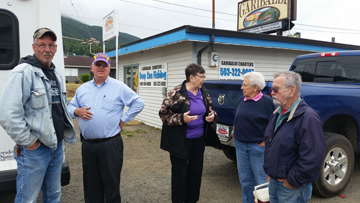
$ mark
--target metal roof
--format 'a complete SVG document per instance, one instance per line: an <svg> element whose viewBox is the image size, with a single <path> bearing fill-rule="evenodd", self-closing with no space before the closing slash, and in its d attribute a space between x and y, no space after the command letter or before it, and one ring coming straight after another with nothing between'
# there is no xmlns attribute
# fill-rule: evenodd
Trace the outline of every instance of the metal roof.
<svg viewBox="0 0 360 203"><path fill-rule="evenodd" d="M210 42L211 35L214 35L214 44L228 44L246 46L250 46L272 48L287 49L322 52L329 51L356 50L360 50L360 46L330 42L306 39L264 34L249 33L243 32L226 30L207 28L198 27L186 25L156 35L123 45L119 49L119 55L123 55L162 46L185 41L202 42L206 43ZM109 57L115 57L116 51L114 50L107 53Z"/></svg>

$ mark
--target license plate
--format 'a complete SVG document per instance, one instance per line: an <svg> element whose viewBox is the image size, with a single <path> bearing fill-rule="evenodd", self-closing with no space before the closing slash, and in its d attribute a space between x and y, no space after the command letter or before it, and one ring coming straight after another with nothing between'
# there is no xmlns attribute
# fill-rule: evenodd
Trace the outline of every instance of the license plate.
<svg viewBox="0 0 360 203"><path fill-rule="evenodd" d="M229 126L218 124L216 124L216 129L217 135L222 137L229 138Z"/></svg>

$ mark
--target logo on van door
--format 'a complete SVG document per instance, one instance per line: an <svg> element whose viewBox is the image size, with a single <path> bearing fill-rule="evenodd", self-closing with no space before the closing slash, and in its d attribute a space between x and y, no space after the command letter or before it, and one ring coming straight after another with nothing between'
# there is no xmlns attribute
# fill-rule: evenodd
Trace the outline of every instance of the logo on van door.
<svg viewBox="0 0 360 203"><path fill-rule="evenodd" d="M218 103L221 105L223 105L225 101L225 94L219 94L218 99Z"/></svg>
<svg viewBox="0 0 360 203"><path fill-rule="evenodd" d="M14 159L13 155L13 151L9 150L8 151L4 151L0 152L0 161L3 161L10 160Z"/></svg>

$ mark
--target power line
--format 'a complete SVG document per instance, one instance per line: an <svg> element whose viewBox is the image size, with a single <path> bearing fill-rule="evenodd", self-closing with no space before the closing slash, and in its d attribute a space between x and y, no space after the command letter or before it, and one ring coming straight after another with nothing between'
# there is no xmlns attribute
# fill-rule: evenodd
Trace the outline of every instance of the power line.
<svg viewBox="0 0 360 203"><path fill-rule="evenodd" d="M164 31L162 30L154 29L152 28L144 27L133 25L122 23L118 23L119 25L123 25L133 27L144 29L156 31ZM88 17L84 17L84 18L96 21L99 21L101 24L102 20L100 19L92 18ZM61 13L67 16L79 17L80 16L73 15L71 14Z"/></svg>
<svg viewBox="0 0 360 203"><path fill-rule="evenodd" d="M83 42L84 40L79 39L65 36L61 37L67 39L78 41L79 41Z"/></svg>
<svg viewBox="0 0 360 203"><path fill-rule="evenodd" d="M73 0L70 0L70 2L78 16L81 18L82 15L82 17L84 20L84 24L87 25L85 19L85 18L82 13L81 17L79 14L72 1ZM87 28L90 38L92 37L91 33L88 27L88 26L85 27ZM81 8L80 6L80 10L81 12Z"/></svg>
<svg viewBox="0 0 360 203"><path fill-rule="evenodd" d="M353 32L354 33L347 32L335 31L331 31L331 33L347 34L360 34L360 32L357 33ZM324 32L329 33L329 31L316 30L304 29L300 28L302 29L296 29L301 31L302 30L308 31L319 32Z"/></svg>
<svg viewBox="0 0 360 203"><path fill-rule="evenodd" d="M135 4L148 7L162 10L167 11L169 11L177 13L189 15L194 16L206 18L212 18L208 16L204 16L192 13L181 12L179 11L167 9L157 7L143 4L129 1L125 0L119 0L121 1L133 4ZM238 22L233 20L220 19L216 18L219 20L234 22Z"/></svg>
<svg viewBox="0 0 360 203"><path fill-rule="evenodd" d="M342 28L328 27L321 26L311 25L303 24L299 23L295 23L296 25L305 26L318 28L329 29L335 29L339 30L339 29L343 30L352 31L360 31L360 30L356 29L350 29Z"/></svg>
<svg viewBox="0 0 360 203"><path fill-rule="evenodd" d="M154 1L166 4L173 5L181 7L194 9L203 11L212 12L212 10L204 9L193 7L183 5L179 4L172 3L159 0L151 0ZM216 12L215 10L215 13L222 14L226 15L237 16L236 14L231 14L223 12ZM125 0L120 0L120 1L124 1L129 2Z"/></svg>

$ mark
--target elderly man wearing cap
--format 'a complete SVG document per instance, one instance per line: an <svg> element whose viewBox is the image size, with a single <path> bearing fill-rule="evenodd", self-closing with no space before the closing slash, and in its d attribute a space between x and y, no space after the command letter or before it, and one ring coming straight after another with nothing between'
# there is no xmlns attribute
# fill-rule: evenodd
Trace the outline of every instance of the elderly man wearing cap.
<svg viewBox="0 0 360 203"><path fill-rule="evenodd" d="M75 132L71 118L67 111L67 101L64 82L62 77L52 62L52 60L57 50L56 42L57 38L54 32L47 28L39 28L34 33L32 47L35 55L23 57L19 64L11 72L7 80L0 98L0 124L16 143L14 150L14 157L17 162L17 193L15 202L36 202L41 188L43 196L43 202L60 202L61 192L61 168L63 161L63 140L74 145L76 141Z"/></svg>
<svg viewBox="0 0 360 203"><path fill-rule="evenodd" d="M68 111L73 118L78 117L79 126L82 137L82 150L83 178L85 202L106 202L121 202L120 191L120 176L123 160L123 143L120 133L124 124L132 120L144 107L144 102L138 95L122 82L109 77L110 69L110 59L105 53L99 53L94 56L91 70L94 74L93 80L89 81L78 88L74 97L69 104ZM123 114L125 105L129 107L127 111Z"/></svg>

